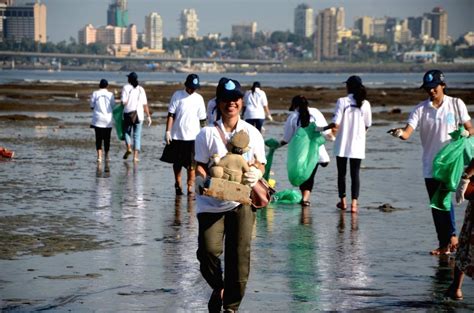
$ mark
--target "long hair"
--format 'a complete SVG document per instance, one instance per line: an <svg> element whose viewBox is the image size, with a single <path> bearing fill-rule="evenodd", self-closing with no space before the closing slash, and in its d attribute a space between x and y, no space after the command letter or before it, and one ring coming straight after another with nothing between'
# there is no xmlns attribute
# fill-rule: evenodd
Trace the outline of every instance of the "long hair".
<svg viewBox="0 0 474 313"><path fill-rule="evenodd" d="M353 94L353 96L356 101L356 107L359 108L361 107L364 100L366 100L367 96L367 92L365 86L361 84L352 84L348 83L347 86L347 90L349 94Z"/></svg>
<svg viewBox="0 0 474 313"><path fill-rule="evenodd" d="M134 79L129 77L128 80L128 81L135 89L138 85L139 84L137 79Z"/></svg>
<svg viewBox="0 0 474 313"><path fill-rule="evenodd" d="M294 107L299 112L298 123L301 127L307 127L309 124L310 120L309 105L308 101L305 96L299 95L292 98L292 107Z"/></svg>
<svg viewBox="0 0 474 313"><path fill-rule="evenodd" d="M252 94L254 94L256 89L257 88L261 88L261 86L259 82L254 82L251 88Z"/></svg>

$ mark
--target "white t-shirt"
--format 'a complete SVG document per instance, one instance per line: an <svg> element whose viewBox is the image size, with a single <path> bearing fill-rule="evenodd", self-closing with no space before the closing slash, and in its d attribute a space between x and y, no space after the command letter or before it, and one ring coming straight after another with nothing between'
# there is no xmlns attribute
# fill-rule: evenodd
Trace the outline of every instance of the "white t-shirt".
<svg viewBox="0 0 474 313"><path fill-rule="evenodd" d="M244 95L244 103L245 107L244 118L245 120L250 119L265 119L265 114L264 107L268 106L268 101L266 95L264 91L257 87L254 93L250 90L246 91Z"/></svg>
<svg viewBox="0 0 474 313"><path fill-rule="evenodd" d="M94 91L90 99L90 106L93 111L92 120L91 125L102 128L112 128L112 116L113 108L115 105L115 101L113 93L108 91L107 89L98 89L100 90Z"/></svg>
<svg viewBox="0 0 474 313"><path fill-rule="evenodd" d="M216 99L215 97L208 101L207 108L207 119L208 125L213 125L214 121L218 120L217 119L217 106Z"/></svg>
<svg viewBox="0 0 474 313"><path fill-rule="evenodd" d="M144 106L147 105L147 99L145 91L142 87L138 85L135 89L131 84L128 84L123 87L121 100L124 105L124 113L128 113L133 111L137 111L138 120L141 122L144 120Z"/></svg>
<svg viewBox="0 0 474 313"><path fill-rule="evenodd" d="M366 100L362 101L362 106L359 108L356 107L356 102L352 94L338 99L332 121L340 126L334 143L334 152L335 156L359 159L365 159L366 135L366 129L372 125L372 116L370 103Z"/></svg>
<svg viewBox="0 0 474 313"><path fill-rule="evenodd" d="M222 158L226 155L227 151L219 132L214 125L202 128L195 141L195 160L201 163L208 164L212 155L217 154ZM250 150L242 155L249 164L253 164L256 160L263 164L266 164L265 147L263 137L257 129L243 120L239 120L235 130L231 133L225 132L221 119L217 123L224 133L227 141L238 131L243 130L249 134L250 139L249 146ZM229 201L223 201L210 197L202 195L196 195L196 213L208 212L217 213L228 211L233 209L239 205L239 202Z"/></svg>
<svg viewBox="0 0 474 313"><path fill-rule="evenodd" d="M206 120L206 109L203 97L196 92L189 94L184 90L178 90L173 95L169 105L168 112L175 115L173 121L171 132L172 139L177 140L191 141L195 139L200 130L200 120Z"/></svg>
<svg viewBox="0 0 474 313"><path fill-rule="evenodd" d="M451 139L449 134L457 129L456 123L463 124L471 120L464 102L459 98L457 108L455 98L445 95L442 104L437 110L432 104L432 102L428 99L418 104L410 114L407 123L415 130L419 125L421 142L423 151L422 159L423 165L423 174L425 178L432 178L432 167L433 161L436 155Z"/></svg>
<svg viewBox="0 0 474 313"><path fill-rule="evenodd" d="M288 116L288 117L284 127L284 132L283 139L286 143L290 142L300 125L298 125L299 112L297 110ZM316 108L309 108L310 118L310 123L313 122L315 123L317 127L324 127L328 125L328 124L322 113ZM319 146L319 159L318 163L326 163L330 161L330 159L324 145ZM331 132L331 130L326 130L323 134L327 134Z"/></svg>

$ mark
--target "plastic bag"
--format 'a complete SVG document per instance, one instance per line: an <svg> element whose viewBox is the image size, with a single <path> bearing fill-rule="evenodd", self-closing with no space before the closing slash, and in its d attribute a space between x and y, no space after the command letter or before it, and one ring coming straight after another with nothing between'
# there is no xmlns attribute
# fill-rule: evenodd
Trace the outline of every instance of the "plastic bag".
<svg viewBox="0 0 474 313"><path fill-rule="evenodd" d="M292 138L288 146L287 167L288 176L290 183L294 186L299 186L308 179L316 166L319 159L319 147L324 144L326 140L321 133L315 131L316 123L311 123L310 125L304 128L300 127Z"/></svg>
<svg viewBox="0 0 474 313"><path fill-rule="evenodd" d="M272 202L274 203L289 204L296 204L302 201L302 195L300 191L296 190L289 189L285 189L275 193L273 196Z"/></svg>
<svg viewBox="0 0 474 313"><path fill-rule="evenodd" d="M116 105L113 109L113 118L117 135L119 140L125 140L125 138L123 130L123 114L124 106L122 105Z"/></svg>
<svg viewBox="0 0 474 313"><path fill-rule="evenodd" d="M433 171L432 176L435 179L443 183L441 185L435 193L431 201L431 207L441 210L448 211L451 209L451 192L455 191L461 178L464 167L469 163L473 155L474 137L465 138L460 136L461 132L465 129L462 125L459 129L449 134L452 138L451 142L445 146L438 152L433 161Z"/></svg>
<svg viewBox="0 0 474 313"><path fill-rule="evenodd" d="M265 145L270 148L266 156L267 162L265 165L265 172L263 176L266 180L269 180L271 165L272 167L273 157L274 153L276 149L280 147L280 143L276 139L272 138L268 138L270 139L265 140Z"/></svg>

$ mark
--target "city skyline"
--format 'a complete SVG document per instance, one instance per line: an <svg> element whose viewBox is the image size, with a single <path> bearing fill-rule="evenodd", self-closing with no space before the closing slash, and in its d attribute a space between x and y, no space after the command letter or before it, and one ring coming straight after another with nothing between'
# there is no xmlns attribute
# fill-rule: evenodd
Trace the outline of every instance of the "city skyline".
<svg viewBox="0 0 474 313"><path fill-rule="evenodd" d="M209 33L220 33L226 37L230 36L232 24L250 23L254 21L258 23L258 31L270 32L277 31L294 31L294 10L299 4L306 3L313 9L315 17L320 10L330 7L344 7L346 17L345 21L346 27L352 28L356 17L364 16L380 17L387 16L402 18L413 16L420 16L438 6L443 7L448 13L448 33L454 40L465 32L474 30L474 22L471 18L471 13L474 9L474 1L468 0L445 1L427 0L400 0L396 2L387 0L361 0L357 1L347 0L334 1L322 0L317 1L273 0L241 0L230 3L214 0L168 1L134 0L128 2L129 22L137 25L137 31L143 32L145 28L145 17L155 11L162 17L164 38L178 37L180 33L180 26L179 19L181 11L187 8L196 10L199 20L199 36L203 36ZM57 42L73 37L77 40L78 30L90 23L96 26L107 25L107 10L111 0L43 0L48 9L47 35L50 41ZM222 12L243 12L229 16ZM272 15L268 15L268 8L270 4L272 8ZM73 16L63 13L68 11L76 12Z"/></svg>

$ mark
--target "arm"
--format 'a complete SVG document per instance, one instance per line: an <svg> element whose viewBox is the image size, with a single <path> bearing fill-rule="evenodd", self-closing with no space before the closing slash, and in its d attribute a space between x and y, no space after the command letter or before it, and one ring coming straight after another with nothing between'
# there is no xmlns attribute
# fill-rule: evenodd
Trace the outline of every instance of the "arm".
<svg viewBox="0 0 474 313"><path fill-rule="evenodd" d="M463 124L465 129L468 131L470 136L474 135L474 127L472 125L471 121L469 121Z"/></svg>
<svg viewBox="0 0 474 313"><path fill-rule="evenodd" d="M400 140L405 140L409 139L412 134L414 130L413 127L408 124L406 124L406 126L402 128L397 128L391 129L387 132L389 133L393 136L402 139Z"/></svg>

